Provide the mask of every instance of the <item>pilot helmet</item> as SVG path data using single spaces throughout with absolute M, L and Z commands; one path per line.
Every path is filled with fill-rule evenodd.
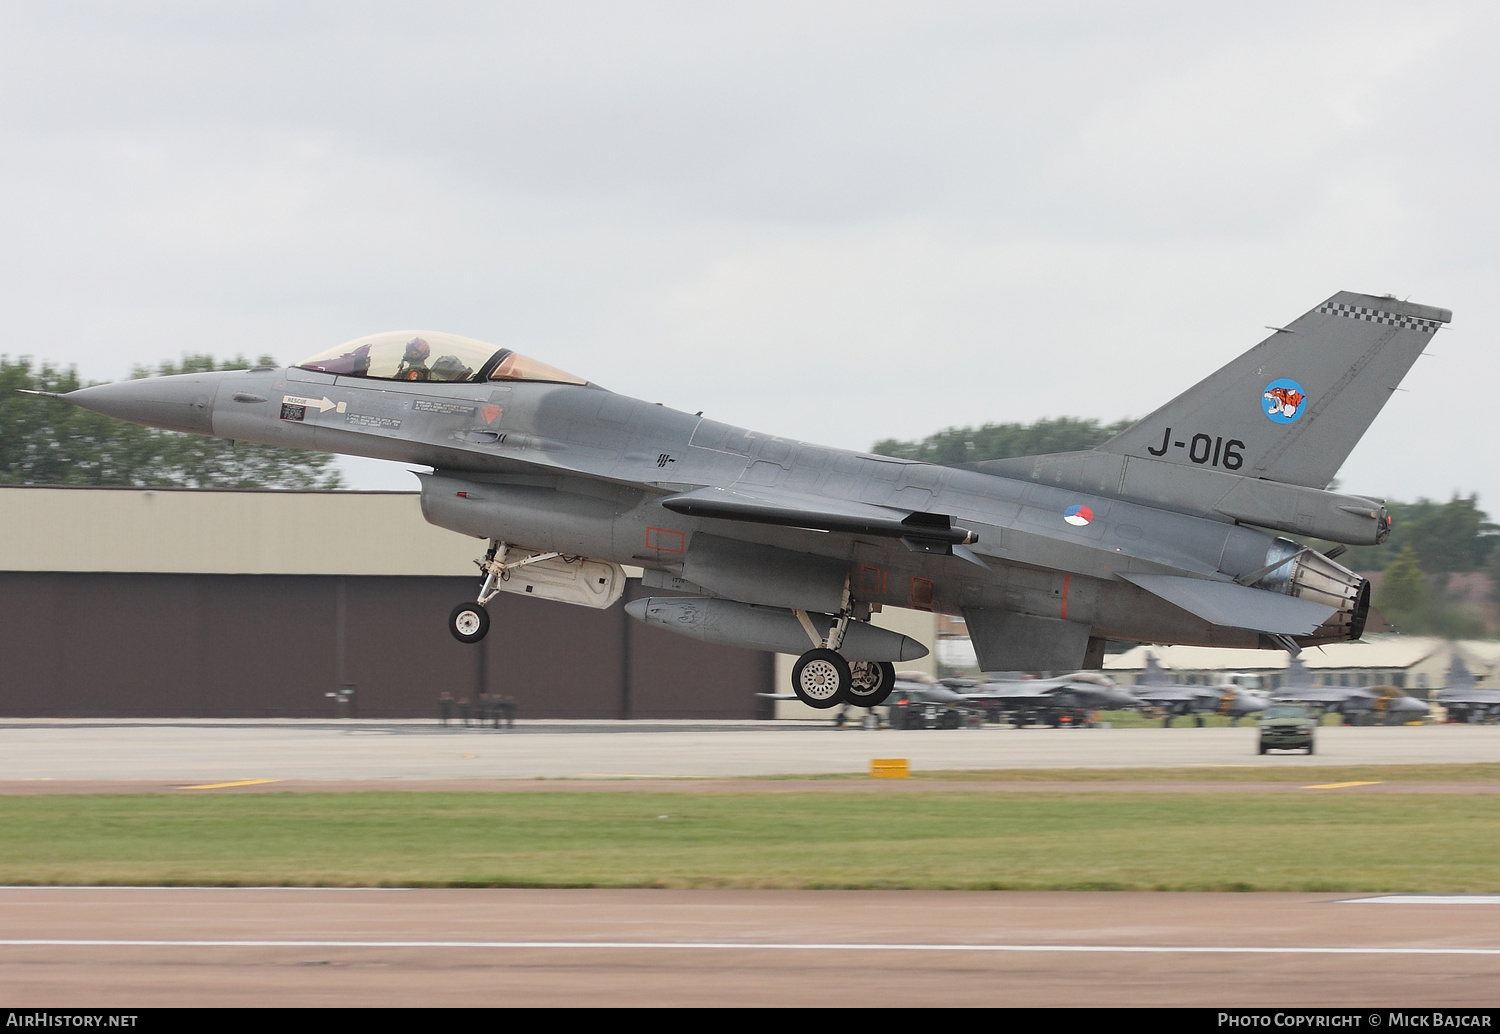
M 418 362 L 423 361 L 430 355 L 430 347 L 426 341 L 420 337 L 415 337 L 406 344 L 404 359 L 409 362 Z

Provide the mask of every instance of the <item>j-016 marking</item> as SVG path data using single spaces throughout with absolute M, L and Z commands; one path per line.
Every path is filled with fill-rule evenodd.
M 1169 448 L 1188 449 L 1188 458 L 1196 465 L 1222 466 L 1229 470 L 1239 470 L 1243 464 L 1243 451 L 1246 443 L 1238 439 L 1225 440 L 1223 436 L 1212 437 L 1202 433 L 1193 434 L 1187 441 L 1172 439 L 1173 429 L 1169 426 L 1163 434 L 1162 441 L 1158 447 L 1146 449 L 1151 456 L 1164 456 Z

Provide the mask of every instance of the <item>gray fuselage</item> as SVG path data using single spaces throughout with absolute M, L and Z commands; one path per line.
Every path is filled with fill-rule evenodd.
M 160 400 L 148 413 L 112 413 L 127 419 L 242 440 L 408 462 L 436 468 L 423 479 L 422 506 L 429 522 L 469 535 L 615 561 L 679 580 L 729 566 L 713 563 L 713 553 L 739 548 L 742 576 L 688 585 L 747 602 L 829 611 L 839 589 L 833 571 L 847 575 L 852 596 L 862 602 L 956 614 L 971 608 L 1002 610 L 1087 625 L 1092 637 L 1234 646 L 1264 645 L 1256 632 L 1211 624 L 1119 578 L 1122 573 L 1173 574 L 1227 580 L 1263 569 L 1278 539 L 1226 519 L 1212 519 L 1005 477 L 813 445 L 746 430 L 609 392 L 594 385 L 404 383 L 285 368 L 158 378 Z M 684 516 L 659 505 L 668 496 L 708 486 L 766 489 L 943 515 L 978 533 L 972 549 L 982 566 L 956 556 L 913 551 L 898 539 Z M 1087 525 L 1069 524 L 1062 515 L 1080 505 L 1092 513 Z M 796 557 L 806 557 L 804 586 L 785 576 Z M 81 396 L 143 385 L 142 381 L 86 389 Z M 776 577 L 756 578 L 757 556 Z M 176 422 L 166 414 L 173 401 L 185 408 Z M 102 396 L 89 407 L 110 411 Z

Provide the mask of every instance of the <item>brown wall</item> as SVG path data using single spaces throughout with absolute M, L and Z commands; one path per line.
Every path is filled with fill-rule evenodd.
M 521 718 L 769 718 L 769 702 L 754 695 L 772 689 L 773 657 L 765 653 L 706 644 L 632 621 L 618 605 L 604 612 L 504 594 L 489 604 L 492 629 L 480 647 L 461 645 L 447 632 L 446 617 L 456 603 L 473 598 L 474 578 L 365 576 L 211 575 L 0 572 L 0 717 L 332 717 L 338 712 L 326 694 L 351 685 L 357 689 L 357 714 L 364 718 L 434 717 L 440 692 L 474 698 L 482 688 L 513 697 Z M 643 595 L 634 581 L 626 598 Z

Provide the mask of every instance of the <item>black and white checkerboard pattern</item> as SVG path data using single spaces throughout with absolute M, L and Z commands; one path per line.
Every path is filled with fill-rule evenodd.
M 1413 329 L 1425 333 L 1435 333 L 1441 322 L 1387 312 L 1367 307 L 1352 306 L 1341 303 L 1329 303 L 1319 307 L 1318 312 Z

